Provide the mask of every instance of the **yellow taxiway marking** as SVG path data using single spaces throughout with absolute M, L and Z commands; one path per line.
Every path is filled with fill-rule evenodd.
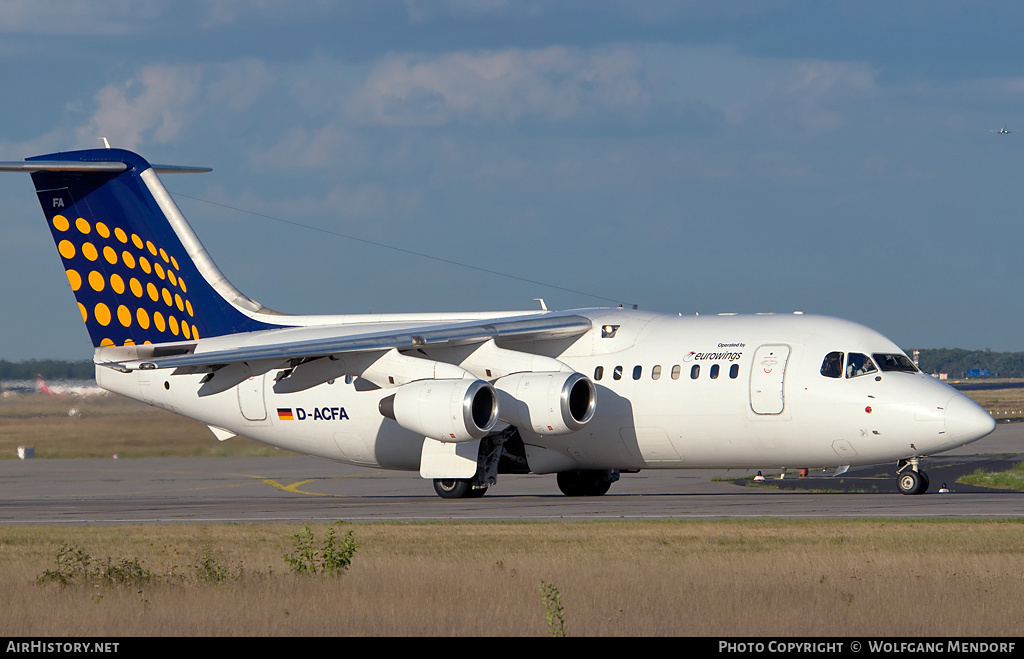
M 264 483 L 281 490 L 294 493 L 321 496 L 337 496 L 328 494 L 312 492 L 298 489 L 300 486 L 318 479 L 308 479 L 300 481 L 287 485 L 281 483 L 273 479 L 263 477 L 254 475 L 247 475 L 250 477 L 261 481 Z

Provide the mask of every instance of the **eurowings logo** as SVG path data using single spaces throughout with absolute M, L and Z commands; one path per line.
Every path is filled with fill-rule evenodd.
M 699 353 L 691 350 L 683 359 L 684 362 L 697 361 L 727 361 L 732 362 L 742 358 L 742 352 L 709 352 Z

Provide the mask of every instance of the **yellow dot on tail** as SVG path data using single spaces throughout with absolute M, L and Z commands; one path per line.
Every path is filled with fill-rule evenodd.
M 161 280 L 165 279 L 165 275 L 163 266 L 160 263 L 156 262 L 154 264 L 154 269 L 157 275 Z
M 114 229 L 114 234 L 118 241 L 122 243 L 127 243 L 128 239 L 127 235 L 125 231 L 118 227 Z
M 105 287 L 105 282 L 102 274 L 97 271 L 91 271 L 88 276 L 88 281 L 92 289 L 97 292 L 101 292 Z
M 132 234 L 131 239 L 133 243 L 140 251 L 143 247 L 143 243 L 140 237 L 136 234 Z
M 82 284 L 82 279 L 79 273 L 76 270 L 70 269 L 66 272 L 71 286 L 73 290 L 77 292 L 80 288 Z
M 192 306 L 190 302 L 191 301 L 185 300 L 185 303 L 186 309 L 190 317 L 194 317 L 193 307 Z
M 83 218 L 79 217 L 76 221 L 76 229 L 83 234 L 88 234 L 91 232 L 91 228 L 89 222 Z
M 109 228 L 102 222 L 98 222 L 95 226 L 97 233 L 104 238 L 109 238 L 110 234 Z
M 66 217 L 58 214 L 54 216 L 53 220 L 53 224 L 56 229 L 62 232 L 68 231 L 70 224 Z
M 110 265 L 115 265 L 118 261 L 118 257 L 114 249 L 109 246 L 105 246 L 103 249 L 103 253 L 104 257 Z
M 183 335 L 185 339 L 191 339 L 189 325 L 185 322 L 181 322 L 181 330 Z
M 147 286 L 146 290 L 151 300 L 156 301 L 159 299 L 159 294 L 155 285 L 151 281 Z
M 163 300 L 168 307 L 172 306 L 172 299 L 170 293 L 165 287 L 162 291 L 162 296 Z
M 171 330 L 173 335 L 177 336 L 179 332 L 178 321 L 174 316 L 169 316 L 168 319 Z
M 109 325 L 111 318 L 111 313 L 108 307 L 103 303 L 97 303 L 94 308 L 94 315 L 98 323 L 103 326 Z
M 180 295 L 176 294 L 174 295 L 175 305 L 180 311 L 184 311 L 184 306 L 183 301 Z
M 140 255 L 138 262 L 140 266 L 146 274 L 151 273 L 152 269 L 149 261 L 144 257 Z
M 171 256 L 171 262 L 175 270 L 179 270 L 180 272 L 180 268 L 177 261 L 175 257 Z
M 113 341 L 112 340 L 108 338 L 104 338 L 100 343 L 101 347 L 111 347 L 115 345 Z
M 82 245 L 82 253 L 88 260 L 92 261 L 96 261 L 98 258 L 98 252 L 95 246 L 91 242 L 87 242 Z
M 159 251 L 161 257 L 165 263 L 169 263 L 169 258 L 166 252 L 162 247 Z
M 199 334 L 197 329 L 195 325 L 192 325 L 192 336 L 193 340 L 198 340 L 199 338 Z
M 155 246 L 151 241 L 147 241 L 146 243 L 146 247 L 151 254 L 151 255 L 156 256 L 158 252 Z
M 146 310 L 142 308 L 138 308 L 136 314 L 136 319 L 140 327 L 144 330 L 149 328 L 150 323 L 150 319 L 148 314 Z
M 129 286 L 132 292 L 137 298 L 141 298 L 143 294 L 143 290 L 142 285 L 139 280 L 133 277 L 129 282 Z
M 165 321 L 163 315 L 158 311 L 153 313 L 153 319 L 156 329 L 160 332 L 164 332 L 166 327 Z
M 62 240 L 58 245 L 58 249 L 62 257 L 66 259 L 74 258 L 76 251 L 74 244 L 67 240 Z
M 125 289 L 125 284 L 121 276 L 115 273 L 110 276 L 110 281 L 111 287 L 115 293 L 119 295 L 124 293 Z
M 80 312 L 82 316 L 83 322 L 86 322 L 88 319 L 88 313 L 86 308 L 82 303 L 78 303 L 78 305 Z
M 122 259 L 127 267 L 131 269 L 135 268 L 135 259 L 133 255 L 128 251 L 126 250 L 122 252 Z
M 130 327 L 132 319 L 132 315 L 129 309 L 125 305 L 120 305 L 117 310 L 117 314 L 118 320 L 122 326 L 126 327 Z

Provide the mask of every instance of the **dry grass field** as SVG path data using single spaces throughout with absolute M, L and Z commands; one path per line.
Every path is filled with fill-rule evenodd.
M 200 422 L 114 394 L 90 396 L 53 396 L 32 394 L 0 397 L 0 458 L 16 458 L 19 445 L 33 447 L 37 458 L 108 457 L 116 453 L 120 458 L 178 456 L 272 455 L 290 454 L 245 438 L 235 438 L 219 443 L 208 428 Z
M 7 636 L 435 635 L 456 636 L 549 636 L 539 581 L 554 584 L 561 597 L 568 636 L 702 635 L 747 636 L 1019 636 L 1024 630 L 1024 522 L 822 520 L 818 521 L 700 521 L 547 523 L 335 524 L 340 536 L 351 529 L 359 546 L 349 571 L 340 578 L 292 574 L 282 556 L 293 549 L 292 536 L 301 527 L 282 525 L 164 526 L 101 528 L 0 528 L 0 634 Z M 55 553 L 65 543 L 79 546 L 99 560 L 135 559 L 156 576 L 150 582 L 130 587 L 36 584 L 37 577 L 55 567 Z M 229 578 L 219 585 L 199 582 L 194 564 L 211 561 L 226 568 Z M 325 527 L 313 527 L 319 542 Z
M 1009 388 L 1004 389 L 969 391 L 963 392 L 988 410 L 992 416 L 998 420 L 1008 419 L 1013 420 L 1019 420 L 1024 419 L 1024 388 Z

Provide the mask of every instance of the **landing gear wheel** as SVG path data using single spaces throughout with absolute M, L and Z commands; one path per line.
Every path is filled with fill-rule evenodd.
M 897 485 L 901 493 L 911 495 L 923 494 L 927 489 L 929 485 L 929 481 L 924 472 L 920 472 L 907 469 L 898 475 Z
M 561 492 L 567 496 L 600 496 L 608 492 L 612 482 L 607 471 L 574 470 L 574 471 L 561 472 L 557 474 L 557 484 Z
M 434 479 L 433 483 L 435 491 L 441 498 L 448 499 L 475 498 L 481 497 L 486 493 L 487 487 L 474 488 L 472 480 L 468 479 Z

